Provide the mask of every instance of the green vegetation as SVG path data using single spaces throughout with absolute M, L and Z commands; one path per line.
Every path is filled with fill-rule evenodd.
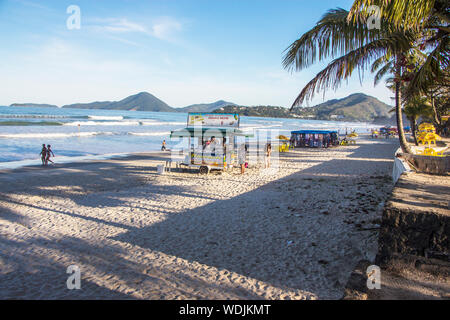
M 147 92 L 142 92 L 135 95 L 130 96 L 120 101 L 114 102 L 96 102 L 84 104 L 78 104 L 66 105 L 62 108 L 70 108 L 93 109 L 123 110 L 140 111 L 169 112 L 173 112 L 175 110 L 169 106 L 164 102 Z
M 337 99 L 331 100 L 313 107 L 296 108 L 291 111 L 289 109 L 281 107 L 265 106 L 248 107 L 240 106 L 228 106 L 217 109 L 213 112 L 220 113 L 238 113 L 245 116 L 281 118 L 297 118 L 313 120 L 351 121 L 361 121 L 370 122 L 383 117 L 389 120 L 389 111 L 392 107 L 384 103 L 373 97 L 361 93 L 357 93 L 342 99 Z

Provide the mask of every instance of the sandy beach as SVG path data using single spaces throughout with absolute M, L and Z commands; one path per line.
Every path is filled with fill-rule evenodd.
M 358 261 L 362 259 L 373 260 L 376 253 L 379 225 L 383 206 L 393 186 L 391 176 L 394 152 L 398 147 L 398 139 L 370 139 L 365 136 L 358 138 L 358 145 L 325 149 L 299 149 L 280 155 L 280 167 L 267 170 L 250 169 L 242 176 L 237 169 L 230 173 L 202 175 L 186 172 L 171 172 L 164 175 L 157 175 L 156 165 L 166 162 L 161 154 L 137 154 L 124 158 L 54 166 L 48 168 L 32 167 L 0 172 L 0 299 L 338 299 L 342 297 L 347 280 Z M 81 269 L 81 290 L 68 290 L 66 268 L 75 264 Z

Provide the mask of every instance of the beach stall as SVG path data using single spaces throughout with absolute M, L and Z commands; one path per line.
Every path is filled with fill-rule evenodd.
M 328 147 L 335 146 L 339 144 L 338 131 L 320 130 L 301 130 L 297 131 L 291 131 L 291 139 L 294 143 L 294 147 L 298 148 L 303 147 Z
M 189 168 L 198 168 L 201 174 L 206 174 L 213 170 L 227 170 L 237 165 L 237 157 L 238 139 L 247 143 L 248 138 L 253 137 L 239 129 L 240 118 L 238 114 L 195 113 L 188 114 L 187 128 L 176 130 L 171 132 L 171 139 L 183 139 L 187 140 L 187 146 L 181 152 L 186 156 L 180 165 Z

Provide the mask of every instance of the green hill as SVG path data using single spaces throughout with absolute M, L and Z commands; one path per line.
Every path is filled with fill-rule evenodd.
M 62 108 L 93 109 L 118 110 L 151 111 L 156 112 L 204 112 L 227 113 L 238 113 L 244 116 L 284 118 L 292 118 L 326 120 L 357 121 L 364 121 L 366 122 L 392 120 L 392 114 L 387 113 L 392 107 L 384 103 L 373 97 L 360 93 L 353 94 L 342 99 L 334 99 L 320 104 L 313 107 L 302 107 L 296 108 L 291 112 L 286 108 L 278 106 L 256 106 L 252 107 L 244 106 L 239 106 L 235 104 L 221 100 L 213 103 L 194 104 L 183 108 L 175 108 L 171 107 L 164 102 L 148 92 L 143 92 L 130 96 L 120 101 L 109 101 L 86 103 L 81 103 L 66 105 Z M 57 107 L 51 105 L 33 104 L 14 104 L 10 106 L 40 106 Z
M 335 119 L 354 121 L 372 121 L 376 118 L 383 117 L 390 117 L 389 110 L 393 107 L 384 103 L 373 97 L 360 93 L 356 93 L 342 99 L 334 99 L 310 108 L 305 108 L 301 110 L 308 114 L 313 114 L 316 119 L 325 120 L 337 120 Z
M 142 92 L 135 95 L 130 96 L 120 101 L 114 102 L 97 102 L 81 104 L 76 104 L 66 105 L 62 107 L 64 108 L 96 109 L 119 110 L 142 111 L 165 112 L 174 112 L 175 110 L 162 101 L 151 94 L 146 92 Z
M 370 122 L 376 119 L 383 118 L 391 118 L 389 111 L 392 107 L 384 103 L 373 97 L 361 93 L 357 93 L 342 99 L 334 99 L 312 107 L 302 107 L 293 109 L 291 113 L 287 108 L 271 106 L 258 106 L 254 107 L 234 106 L 226 106 L 215 110 L 216 113 L 238 113 L 245 116 L 285 118 L 298 118 L 314 120 L 329 120 L 352 121 L 361 121 Z

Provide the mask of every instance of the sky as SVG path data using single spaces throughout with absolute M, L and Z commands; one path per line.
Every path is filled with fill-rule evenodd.
M 115 101 L 143 91 L 149 92 L 173 107 L 224 100 L 247 106 L 266 105 L 290 107 L 300 91 L 326 64 L 318 64 L 300 72 L 290 73 L 282 67 L 283 50 L 312 27 L 328 9 L 339 7 L 349 9 L 353 1 L 347 0 L 116 0 L 64 1 L 0 0 L 0 38 L 2 43 L 0 51 L 0 106 L 15 103 L 45 103 L 59 105 L 100 101 Z M 341 98 L 360 91 L 392 105 L 391 94 L 382 84 L 375 87 L 369 72 L 361 83 L 357 74 L 336 91 L 332 90 L 319 94 L 307 104 L 311 106 L 329 99 Z M 68 22 L 74 22 L 73 11 L 67 11 L 72 4 L 80 9 L 80 28 L 68 28 Z

